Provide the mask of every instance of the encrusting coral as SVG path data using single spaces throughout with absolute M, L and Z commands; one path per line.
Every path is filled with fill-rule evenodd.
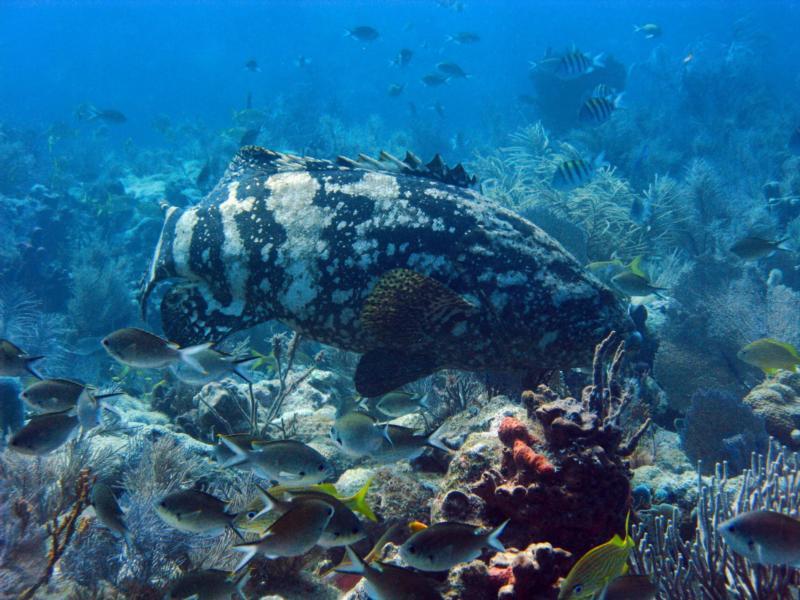
M 459 482 L 460 487 L 443 485 L 449 491 L 440 500 L 440 515 L 447 519 L 477 521 L 488 527 L 510 518 L 503 537 L 507 551 L 497 555 L 484 575 L 484 583 L 502 599 L 555 597 L 559 578 L 566 575 L 572 564 L 589 549 L 623 532 L 625 516 L 631 501 L 630 470 L 625 457 L 630 455 L 649 424 L 649 418 L 626 442 L 618 419 L 630 399 L 620 386 L 620 370 L 624 353 L 623 344 L 615 345 L 616 334 L 611 333 L 595 350 L 592 384 L 583 389 L 582 399 L 560 397 L 543 384 L 534 392 L 524 392 L 523 397 L 530 422 L 526 423 L 520 418 L 505 416 L 498 429 L 498 436 L 504 447 L 500 464 Z M 458 589 L 467 586 L 455 570 L 450 577 L 452 587 Z M 480 569 L 464 569 L 464 576 L 474 585 Z M 538 424 L 542 436 L 530 433 Z

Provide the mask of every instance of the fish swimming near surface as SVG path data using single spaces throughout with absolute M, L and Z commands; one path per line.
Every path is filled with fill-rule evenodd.
M 436 65 L 437 69 L 449 77 L 454 78 L 470 78 L 471 76 L 466 73 L 459 65 L 453 62 L 441 62 Z
M 404 67 L 408 65 L 411 61 L 414 53 L 411 49 L 406 48 L 402 48 L 398 53 L 394 59 L 390 63 L 391 65 L 399 67 Z
M 423 76 L 421 80 L 423 84 L 429 87 L 437 87 L 447 82 L 449 78 L 448 77 L 438 73 L 430 73 Z
M 770 338 L 762 338 L 746 345 L 737 353 L 737 357 L 744 362 L 762 369 L 767 374 L 773 374 L 780 370 L 794 371 L 800 362 L 800 354 L 796 348 L 790 344 L 782 341 Z
M 630 514 L 627 515 L 625 527 L 626 536 L 624 540 L 616 534 L 608 541 L 590 550 L 579 559 L 572 568 L 565 579 L 561 583 L 558 600 L 568 600 L 591 599 L 601 592 L 609 583 L 618 577 L 627 573 L 627 561 L 635 542 L 628 532 Z
M 91 502 L 100 523 L 123 538 L 129 547 L 133 547 L 133 539 L 124 519 L 125 514 L 120 507 L 113 492 L 110 487 L 102 483 L 95 483 L 92 487 L 90 496 Z
M 621 302 L 577 263 L 560 245 L 532 223 L 467 187 L 475 182 L 460 165 L 448 168 L 438 156 L 426 165 L 410 152 L 403 161 L 383 152 L 380 161 L 363 156 L 357 161 L 342 157 L 336 162 L 278 153 L 257 146 L 241 149 L 214 190 L 197 207 L 169 208 L 140 299 L 143 308 L 159 282 L 172 281 L 161 300 L 161 319 L 168 338 L 185 344 L 220 340 L 232 333 L 275 318 L 316 341 L 363 354 L 355 372 L 355 387 L 361 396 L 379 396 L 443 368 L 510 371 L 522 374 L 539 369 L 569 367 L 591 361 L 590 347 L 612 329 L 625 333 L 631 326 Z
M 795 568 L 800 567 L 800 521 L 794 517 L 774 511 L 757 510 L 740 514 L 720 524 L 718 529 L 726 543 L 737 553 L 758 564 L 765 565 L 787 565 Z
M 592 57 L 576 49 L 566 53 L 559 59 L 554 72 L 557 77 L 563 80 L 567 80 L 576 79 L 592 72 L 596 69 L 605 67 L 604 52 Z
M 256 59 L 249 59 L 244 66 L 245 69 L 251 72 L 262 72 Z
M 72 439 L 77 433 L 79 422 L 78 417 L 71 413 L 75 411 L 65 411 L 58 413 L 47 413 L 33 417 L 19 430 L 11 436 L 8 442 L 8 447 L 16 452 L 27 455 L 40 456 L 51 453 Z
M 442 522 L 420 530 L 410 537 L 400 548 L 400 555 L 406 564 L 419 570 L 433 572 L 448 570 L 457 564 L 477 559 L 484 548 L 491 548 L 501 552 L 505 549 L 499 538 L 508 522 L 508 520 L 492 530 L 486 531 L 469 524 L 454 522 Z
M 362 42 L 373 41 L 379 38 L 380 36 L 379 32 L 371 26 L 357 26 L 346 31 L 345 35 Z
M 404 84 L 393 83 L 388 86 L 387 90 L 387 94 L 392 97 L 397 97 L 401 95 L 404 89 Z
M 38 379 L 43 379 L 32 366 L 33 363 L 45 357 L 41 356 L 33 356 L 29 355 L 10 341 L 4 339 L 0 339 L 0 376 L 9 377 L 19 377 L 32 376 Z
M 245 570 L 237 577 L 232 577 L 229 571 L 209 569 L 191 571 L 182 575 L 170 585 L 165 598 L 169 600 L 183 600 L 187 599 L 200 600 L 229 600 L 234 593 L 242 600 L 247 598 L 243 591 L 249 580 L 251 575 L 250 571 Z
M 658 24 L 649 23 L 641 26 L 634 25 L 634 32 L 639 33 L 643 33 L 646 39 L 652 39 L 656 37 L 660 37 L 663 33 L 662 29 Z
M 336 572 L 353 573 L 363 576 L 366 582 L 365 588 L 368 595 L 375 600 L 439 600 L 443 597 L 436 590 L 436 583 L 427 577 L 409 569 L 382 562 L 368 563 L 362 559 L 348 546 L 346 551 L 351 564 L 337 567 Z
M 597 600 L 655 600 L 658 589 L 646 575 L 623 575 L 610 582 L 603 590 Z
M 459 44 L 473 44 L 479 42 L 481 38 L 477 33 L 466 31 L 462 31 L 447 37 L 445 42 L 453 42 Z

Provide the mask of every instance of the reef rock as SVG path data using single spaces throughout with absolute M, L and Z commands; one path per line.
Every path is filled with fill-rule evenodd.
M 796 441 L 797 436 L 792 435 L 792 431 L 800 429 L 800 372 L 779 371 L 776 375 L 769 377 L 763 382 L 751 390 L 745 397 L 743 401 L 752 408 L 755 414 L 763 418 L 767 432 L 783 444 L 796 449 L 800 448 L 800 440 Z

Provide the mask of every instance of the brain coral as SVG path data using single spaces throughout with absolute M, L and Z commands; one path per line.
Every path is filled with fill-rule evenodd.
M 800 373 L 780 370 L 777 374 L 768 378 L 749 392 L 744 399 L 744 403 L 751 407 L 755 414 L 763 418 L 768 433 L 787 446 L 797 448 L 798 444 L 792 440 L 792 431 L 800 428 Z

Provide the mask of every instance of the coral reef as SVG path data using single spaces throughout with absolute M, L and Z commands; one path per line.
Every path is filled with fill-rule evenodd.
M 754 455 L 750 468 L 737 480 L 729 479 L 722 465 L 717 464 L 712 477 L 708 482 L 698 475 L 697 484 L 698 495 L 696 527 L 689 539 L 682 538 L 675 522 L 660 516 L 655 518 L 655 531 L 651 533 L 641 525 L 633 527 L 633 535 L 637 543 L 634 551 L 633 572 L 650 575 L 664 597 L 685 600 L 759 600 L 767 598 L 791 599 L 791 589 L 800 583 L 798 571 L 786 566 L 769 567 L 754 564 L 728 549 L 716 528 L 720 523 L 740 513 L 752 510 L 770 510 L 796 515 L 800 506 L 798 457 L 772 445 L 766 455 Z
M 528 548 L 532 540 L 547 540 L 550 549 L 507 550 L 520 555 L 518 559 L 507 555 L 501 561 L 507 568 L 518 560 L 525 575 L 519 574 L 532 588 L 515 587 L 508 570 L 505 577 L 495 573 L 496 595 L 503 586 L 502 598 L 549 597 L 554 594 L 558 577 L 564 575 L 577 557 L 623 530 L 625 514 L 630 504 L 630 473 L 625 457 L 631 454 L 650 423 L 648 418 L 626 441 L 618 419 L 631 399 L 622 390 L 619 371 L 624 353 L 622 344 L 615 346 L 613 333 L 596 347 L 592 383 L 583 390 L 582 399 L 560 397 L 546 386 L 540 386 L 536 392 L 522 394 L 530 420 L 506 415 L 498 425 L 498 438 L 503 445 L 499 464 L 491 459 L 492 453 L 480 452 L 488 457 L 489 468 L 463 468 L 467 459 L 463 449 L 453 460 L 434 511 L 439 518 L 482 522 L 486 527 L 509 517 L 510 521 L 504 532 L 504 542 L 515 548 Z M 558 568 L 540 570 L 531 566 L 541 562 Z
M 730 393 L 721 390 L 698 390 L 693 394 L 690 407 L 678 424 L 681 446 L 690 460 L 696 463 L 699 461 L 706 468 L 704 474 L 712 474 L 713 464 L 727 462 L 731 474 L 738 474 L 750 464 L 750 457 L 753 452 L 762 453 L 766 451 L 768 443 L 768 436 L 764 426 L 764 419 L 754 414 L 749 405 Z

